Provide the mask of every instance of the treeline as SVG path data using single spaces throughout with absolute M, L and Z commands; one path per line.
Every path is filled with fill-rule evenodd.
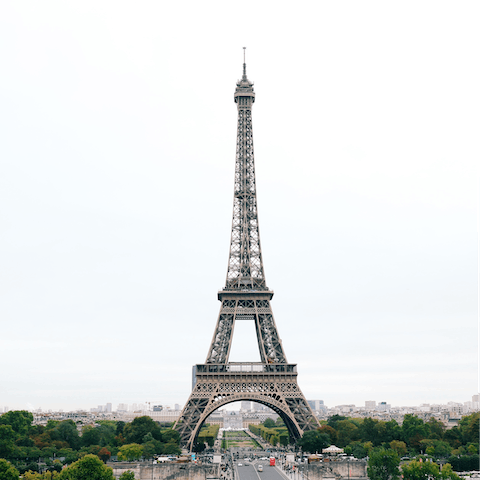
M 298 443 L 304 451 L 313 453 L 318 452 L 332 444 L 344 448 L 345 453 L 361 458 L 369 456 L 374 449 L 380 448 L 394 450 L 400 457 L 405 456 L 413 457 L 420 454 L 424 454 L 434 459 L 447 459 L 457 471 L 478 469 L 479 461 L 479 411 L 460 419 L 459 425 L 447 430 L 442 422 L 431 417 L 426 423 L 420 418 L 414 415 L 406 415 L 401 426 L 394 419 L 386 422 L 370 418 L 352 418 L 336 415 L 323 422 L 319 429 L 306 432 Z
M 252 433 L 263 438 L 267 442 L 274 446 L 280 445 L 285 446 L 290 443 L 290 438 L 288 430 L 281 419 L 279 417 L 275 423 L 272 419 L 266 419 L 264 423 L 258 425 L 250 424 L 249 429 Z
M 141 457 L 148 458 L 162 454 L 177 454 L 181 452 L 179 445 L 179 433 L 169 428 L 161 428 L 159 424 L 147 416 L 135 418 L 130 424 L 120 421 L 101 420 L 94 425 L 84 426 L 80 435 L 74 420 L 57 421 L 49 420 L 46 426 L 32 425 L 33 415 L 26 411 L 11 411 L 0 416 L 0 457 L 7 460 L 22 473 L 29 470 L 38 471 L 38 463 L 44 463 L 49 471 L 60 471 L 64 465 L 72 463 L 88 454 L 94 454 L 104 461 L 115 455 L 120 460 L 134 460 Z

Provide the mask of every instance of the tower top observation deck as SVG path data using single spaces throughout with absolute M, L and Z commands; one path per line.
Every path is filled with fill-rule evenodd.
M 246 107 L 250 106 L 255 100 L 255 94 L 253 88 L 254 83 L 249 81 L 246 74 L 245 51 L 246 47 L 244 47 L 244 53 L 243 74 L 241 79 L 237 81 L 236 87 L 234 95 L 234 101 L 238 104 L 239 108 L 242 107 Z

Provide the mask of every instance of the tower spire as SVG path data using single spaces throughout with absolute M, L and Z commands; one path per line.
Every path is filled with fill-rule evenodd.
M 244 52 L 244 56 L 243 71 L 243 75 L 242 80 L 247 80 L 246 71 L 246 61 L 245 59 L 246 47 L 243 47 Z
M 232 227 L 229 260 L 225 290 L 243 290 L 247 289 L 268 290 L 265 281 L 260 242 L 257 208 L 255 170 L 252 121 L 252 106 L 255 100 L 255 94 L 253 88 L 253 83 L 248 80 L 246 74 L 246 64 L 243 63 L 243 77 L 237 84 L 234 96 L 238 112 L 234 196 Z

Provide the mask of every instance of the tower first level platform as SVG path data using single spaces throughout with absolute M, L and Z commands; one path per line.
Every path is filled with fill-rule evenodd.
M 192 447 L 202 425 L 210 414 L 225 405 L 237 401 L 254 401 L 267 406 L 277 413 L 285 423 L 293 439 L 300 438 L 304 431 L 319 427 L 317 422 L 297 383 L 297 368 L 295 364 L 234 363 L 222 364 L 198 364 L 193 367 L 193 388 L 189 399 L 176 426 L 181 436 L 182 443 Z

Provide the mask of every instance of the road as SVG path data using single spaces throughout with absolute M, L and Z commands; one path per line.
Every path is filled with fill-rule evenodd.
M 269 460 L 256 460 L 252 462 L 245 462 L 242 460 L 237 460 L 234 467 L 237 473 L 237 478 L 240 480 L 286 480 L 287 477 L 282 474 L 276 467 L 269 467 Z M 261 472 L 258 471 L 258 465 L 263 465 L 263 471 Z M 240 462 L 243 466 L 239 467 L 238 465 Z

